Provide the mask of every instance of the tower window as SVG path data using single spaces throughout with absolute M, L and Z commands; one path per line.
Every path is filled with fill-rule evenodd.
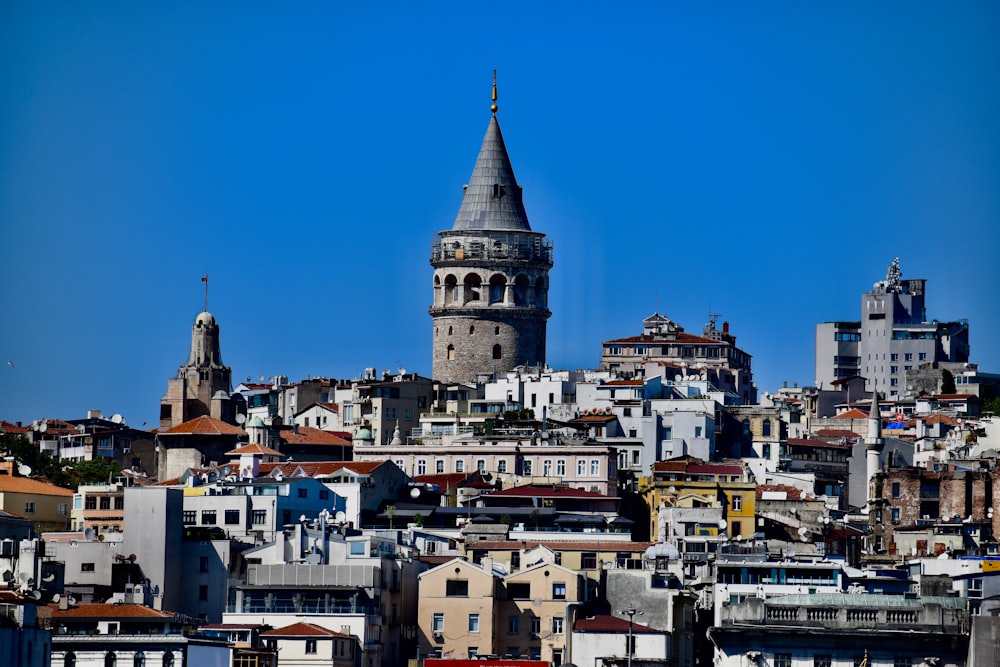
M 473 325 L 472 324 L 469 328 L 469 335 L 474 335 L 475 331 L 475 326 Z
M 453 327 L 449 326 L 448 330 L 448 334 L 449 336 L 453 334 Z
M 449 345 L 447 348 L 447 358 L 450 362 L 455 360 L 455 349 L 454 345 Z
M 500 327 L 498 326 L 496 326 L 494 331 L 495 335 L 500 335 Z
M 492 359 L 497 360 L 502 359 L 502 349 L 500 344 L 494 344 L 492 351 Z
M 500 184 L 496 183 L 493 186 L 493 198 L 501 198 L 504 194 L 504 189 Z

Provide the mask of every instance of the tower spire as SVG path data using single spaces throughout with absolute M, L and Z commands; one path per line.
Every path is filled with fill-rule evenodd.
M 493 72 L 492 100 L 492 104 L 490 108 L 492 113 L 495 115 L 498 111 L 497 96 L 496 69 L 494 69 Z

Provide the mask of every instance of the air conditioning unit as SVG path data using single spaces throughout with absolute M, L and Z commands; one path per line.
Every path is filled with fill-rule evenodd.
M 127 446 L 122 449 L 123 454 L 130 454 L 132 450 L 133 449 L 129 446 Z
M 441 631 L 434 631 L 432 636 L 436 639 L 442 639 L 443 637 L 443 632 Z

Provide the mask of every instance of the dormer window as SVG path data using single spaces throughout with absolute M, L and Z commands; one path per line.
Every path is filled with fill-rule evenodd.
M 496 183 L 493 186 L 493 198 L 497 199 L 501 198 L 504 194 L 503 188 L 500 184 Z

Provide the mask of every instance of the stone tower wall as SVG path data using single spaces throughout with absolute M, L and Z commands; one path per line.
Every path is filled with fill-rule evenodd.
M 478 374 L 509 371 L 520 365 L 538 365 L 545 361 L 546 313 L 530 309 L 498 309 L 480 309 L 480 316 L 447 315 L 434 317 L 433 350 L 433 379 L 445 382 L 473 382 Z M 493 359 L 494 345 L 501 345 L 501 359 Z M 449 345 L 454 347 L 453 358 L 449 358 Z

